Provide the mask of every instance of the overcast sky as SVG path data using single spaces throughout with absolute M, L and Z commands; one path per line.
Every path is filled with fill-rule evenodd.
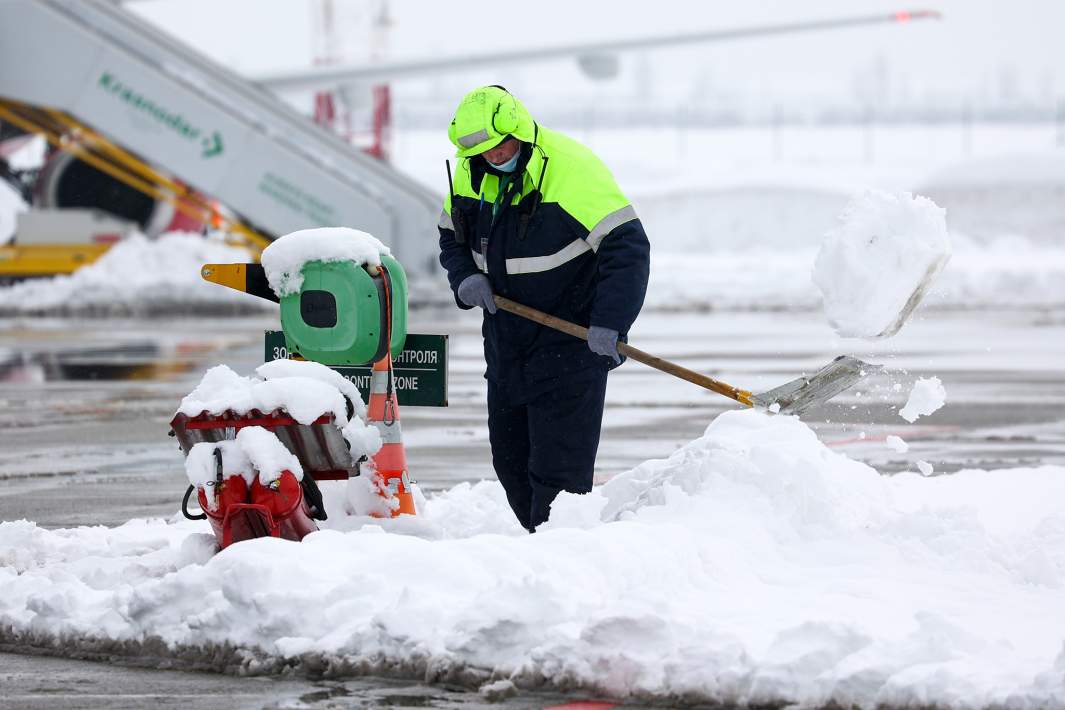
M 394 22 L 387 38 L 389 58 L 434 56 L 769 23 L 859 15 L 922 8 L 940 10 L 944 21 L 884 26 L 639 53 L 622 58 L 622 75 L 608 82 L 593 83 L 583 78 L 573 62 L 553 62 L 495 71 L 488 67 L 441 79 L 399 81 L 398 93 L 412 95 L 461 93 L 461 87 L 484 82 L 504 82 L 514 93 L 562 96 L 580 92 L 638 93 L 675 102 L 699 92 L 720 95 L 754 90 L 783 97 L 854 92 L 856 83 L 878 70 L 888 73 L 894 94 L 980 100 L 1014 92 L 1037 99 L 1065 98 L 1065 55 L 1061 35 L 1065 26 L 1065 0 L 940 0 L 921 5 L 851 0 L 735 0 L 731 2 L 676 0 L 619 3 L 552 0 L 513 4 L 455 1 L 394 0 L 388 5 Z M 313 58 L 315 0 L 143 0 L 130 5 L 137 12 L 233 68 L 249 73 L 310 65 Z M 380 0 L 334 0 L 346 55 L 352 61 L 366 61 L 372 42 L 368 16 Z

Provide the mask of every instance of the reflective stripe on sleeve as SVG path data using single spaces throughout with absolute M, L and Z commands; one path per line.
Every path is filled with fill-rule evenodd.
M 592 229 L 586 239 L 589 245 L 593 251 L 597 251 L 602 241 L 612 230 L 625 223 L 638 218 L 636 212 L 631 204 L 610 213 L 601 219 Z
M 516 258 L 506 260 L 507 274 L 527 274 L 544 272 L 558 267 L 593 249 L 584 239 L 578 238 L 562 249 L 553 254 L 545 256 Z
M 446 210 L 442 210 L 438 223 L 438 227 L 442 229 L 446 229 L 454 231 L 454 224 L 451 215 Z
M 487 273 L 487 267 L 485 259 L 483 255 L 476 251 L 471 248 L 471 253 L 473 257 L 475 263 L 478 268 L 483 272 Z
M 490 137 L 487 129 L 483 129 L 477 132 L 457 138 L 458 142 L 463 148 L 470 148 L 488 140 Z

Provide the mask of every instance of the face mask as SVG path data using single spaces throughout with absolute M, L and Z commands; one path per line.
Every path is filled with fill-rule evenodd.
M 494 169 L 504 173 L 510 173 L 514 171 L 516 167 L 521 154 L 520 147 L 511 159 L 502 164 L 497 165 L 488 161 Z

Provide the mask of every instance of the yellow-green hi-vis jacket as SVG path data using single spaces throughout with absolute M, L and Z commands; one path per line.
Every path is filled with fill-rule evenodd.
M 517 121 L 504 122 L 505 133 L 523 141 L 519 161 L 513 174 L 501 173 L 478 154 L 462 157 L 462 153 L 487 150 L 500 142 L 499 132 L 478 130 L 478 121 L 471 121 L 468 134 L 451 126 L 461 153 L 453 177 L 453 195 L 446 196 L 440 221 L 440 261 L 456 294 L 460 282 L 474 273 L 486 274 L 495 293 L 583 326 L 595 325 L 615 329 L 624 337 L 642 308 L 649 272 L 649 243 L 639 218 L 604 164 L 588 148 L 560 133 L 535 124 L 523 106 L 514 98 Z M 607 369 L 614 366 L 613 360 L 592 353 L 584 342 L 505 312 L 485 315 L 483 330 L 488 377 L 519 399 L 550 387 L 553 380 L 593 368 Z

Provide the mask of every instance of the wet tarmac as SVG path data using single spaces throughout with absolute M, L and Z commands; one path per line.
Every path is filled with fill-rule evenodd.
M 924 313 L 890 341 L 840 341 L 815 313 L 644 313 L 630 340 L 640 348 L 749 390 L 770 389 L 845 352 L 886 366 L 889 370 L 803 417 L 827 444 L 886 473 L 915 470 L 918 459 L 934 464 L 936 476 L 965 468 L 1011 468 L 1065 463 L 1065 311 Z M 185 487 L 181 453 L 166 431 L 177 404 L 212 364 L 224 363 L 247 375 L 263 360 L 262 331 L 277 325 L 271 316 L 220 319 L 86 320 L 43 319 L 0 320 L 0 520 L 30 519 L 45 527 L 118 524 L 136 517 L 171 517 L 176 513 Z M 488 701 L 475 694 L 382 679 L 318 682 L 302 679 L 239 678 L 2 652 L 0 659 L 0 706 L 21 708 L 206 707 L 479 707 Z M 411 312 L 411 331 L 450 334 L 449 408 L 404 408 L 404 434 L 411 473 L 428 492 L 492 476 L 484 412 L 485 390 L 477 314 L 449 310 Z M 596 478 L 604 480 L 646 459 L 663 457 L 700 435 L 715 415 L 733 406 L 728 400 L 634 363 L 625 363 L 611 378 Z M 910 425 L 897 415 L 915 376 L 939 376 L 947 390 L 947 407 Z M 518 696 L 496 702 L 492 707 L 545 707 L 567 699 L 542 696 Z M 904 455 L 887 448 L 883 440 L 893 433 L 911 444 Z
M 139 667 L 107 661 L 87 661 L 47 656 L 0 652 L 0 706 L 8 710 L 143 710 L 147 708 L 193 710 L 224 708 L 228 710 L 315 710 L 327 708 L 340 710 L 430 708 L 441 710 L 486 710 L 493 708 L 528 710 L 564 706 L 569 700 L 559 695 L 518 694 L 494 698 L 466 691 L 380 678 L 311 681 L 268 677 L 240 677 L 176 670 Z M 582 710 L 594 710 L 593 701 L 583 706 Z M 602 703 L 601 709 L 625 706 Z

